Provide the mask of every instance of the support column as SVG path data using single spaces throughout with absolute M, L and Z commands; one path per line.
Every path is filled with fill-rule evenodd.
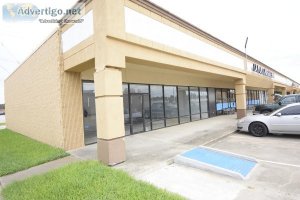
M 237 118 L 240 119 L 246 116 L 246 83 L 245 79 L 240 79 L 235 82 L 236 101 L 237 109 Z
M 125 37 L 125 27 L 124 4 L 124 0 L 98 0 L 93 2 L 93 13 L 95 49 L 95 71 L 94 75 L 96 104 L 97 138 L 97 145 L 98 159 L 105 164 L 112 166 L 125 161 L 125 152 L 126 154 L 124 138 L 125 134 L 124 123 L 122 88 L 122 74 L 121 69 L 125 67 L 125 54 L 123 49 L 119 48 L 118 44 L 112 38 L 119 38 L 121 39 Z
M 282 96 L 287 95 L 287 88 L 283 88 L 282 91 L 282 95 L 284 95 Z
M 122 74 L 120 69 L 110 68 L 106 67 L 105 69 L 94 73 L 95 89 L 96 106 L 97 126 L 97 143 L 98 159 L 104 163 L 111 166 L 125 161 L 125 145 L 124 138 L 125 134 L 124 123 L 123 107 L 122 88 Z
M 267 102 L 270 103 L 274 103 L 274 99 L 275 89 L 274 87 L 272 88 L 270 88 L 267 90 L 268 100 Z

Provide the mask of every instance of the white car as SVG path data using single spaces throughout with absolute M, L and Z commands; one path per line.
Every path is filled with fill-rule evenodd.
M 294 103 L 283 107 L 271 113 L 267 114 L 263 114 L 257 115 L 247 116 L 239 120 L 238 119 L 237 128 L 240 131 L 250 132 L 253 136 L 261 137 L 267 135 L 268 133 L 279 134 L 300 134 L 300 103 Z

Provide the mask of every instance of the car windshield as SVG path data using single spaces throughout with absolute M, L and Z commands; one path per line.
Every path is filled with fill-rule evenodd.
M 277 104 L 285 97 L 281 97 L 274 102 Z

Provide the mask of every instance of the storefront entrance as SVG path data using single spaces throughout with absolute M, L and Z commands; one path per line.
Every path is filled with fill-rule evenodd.
M 130 135 L 185 123 L 216 116 L 217 112 L 216 91 L 219 89 L 202 87 L 186 86 L 155 85 L 149 84 L 143 84 L 123 83 L 123 93 L 124 115 L 125 135 Z M 94 83 L 91 81 L 83 81 L 83 103 L 84 125 L 84 134 L 85 144 L 95 143 L 97 139 L 95 103 Z M 235 105 L 234 90 L 227 90 L 232 92 L 232 99 L 230 101 L 233 109 L 235 109 Z M 223 105 L 226 99 L 222 99 Z
M 83 105 L 83 113 L 84 133 L 84 141 L 85 145 L 95 143 L 97 140 L 96 118 L 95 102 L 94 83 L 95 82 L 88 81 L 84 81 L 82 84 Z
M 131 117 L 131 121 L 132 127 L 131 125 L 132 130 L 131 131 L 133 134 L 141 132 L 143 132 L 151 130 L 150 118 L 149 105 L 149 94 L 141 94 L 135 93 L 137 94 L 130 94 L 130 105 Z

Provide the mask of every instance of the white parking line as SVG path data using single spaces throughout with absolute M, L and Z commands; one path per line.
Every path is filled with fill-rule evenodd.
M 274 164 L 288 166 L 300 168 L 300 165 L 297 165 L 285 163 L 272 161 L 257 159 L 256 158 L 257 161 L 262 162 Z
M 231 151 L 226 151 L 222 149 L 211 147 L 203 146 L 200 145 L 199 147 L 205 147 L 203 148 L 213 149 L 211 150 L 215 149 L 215 150 L 230 154 L 241 157 L 252 159 L 257 161 L 258 162 L 262 162 L 274 164 L 280 165 L 293 167 L 300 168 L 300 165 L 296 165 L 292 164 L 279 162 L 267 160 L 260 159 L 253 157 L 241 154 L 238 154 Z

